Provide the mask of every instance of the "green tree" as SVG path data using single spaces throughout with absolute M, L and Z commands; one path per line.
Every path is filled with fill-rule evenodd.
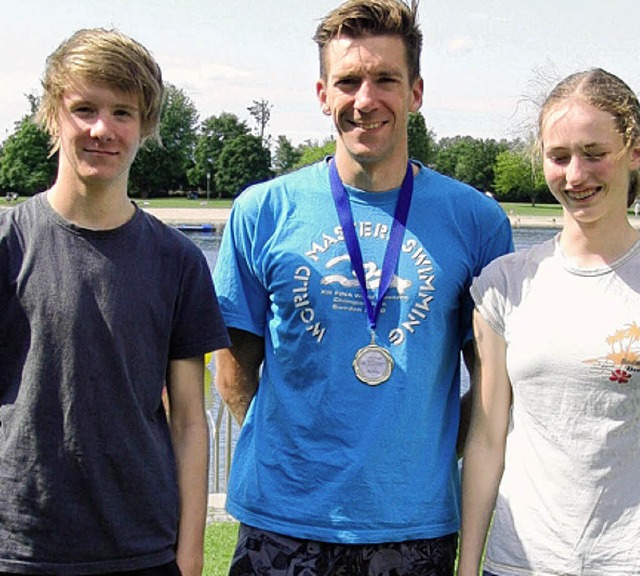
M 33 120 L 33 114 L 29 114 L 17 123 L 14 133 L 9 136 L 4 143 L 0 160 L 0 188 L 4 191 L 14 191 L 24 195 L 32 195 L 50 187 L 55 179 L 57 168 L 57 157 L 49 158 L 50 142 L 48 134 Z
M 167 195 L 169 191 L 183 189 L 188 185 L 187 174 L 193 166 L 193 155 L 196 142 L 196 128 L 198 120 L 198 113 L 192 100 L 180 89 L 167 83 L 165 87 L 166 94 L 161 117 L 160 130 L 161 144 L 154 142 L 148 142 L 141 148 L 131 169 L 130 186 L 133 194 L 139 193 L 142 197 Z
M 251 134 L 243 134 L 226 143 L 216 161 L 215 183 L 217 190 L 224 195 L 233 197 L 239 194 L 247 187 L 253 184 L 270 179 L 273 175 L 270 168 L 271 162 L 270 150 L 264 146 L 260 138 Z
M 522 147 L 515 147 L 501 152 L 497 155 L 495 170 L 495 191 L 499 197 L 515 200 L 529 199 L 534 207 L 538 197 L 546 192 L 547 188 L 539 158 L 533 155 Z
M 301 153 L 300 158 L 294 168 L 298 168 L 312 164 L 321 160 L 328 156 L 335 154 L 336 146 L 336 142 L 332 138 L 328 138 L 322 143 L 309 140 L 297 147 L 297 150 Z
M 425 165 L 430 165 L 435 161 L 437 148 L 435 132 L 428 130 L 423 115 L 419 112 L 409 114 L 408 129 L 408 143 L 409 157 L 417 160 L 421 162 Z
M 494 169 L 497 156 L 502 151 L 507 149 L 509 145 L 506 141 L 497 142 L 491 139 L 477 139 L 470 136 L 458 136 L 442 139 L 439 143 L 439 147 L 435 164 L 435 169 L 472 186 L 481 191 L 493 191 L 494 175 Z
M 290 140 L 285 135 L 280 135 L 277 139 L 273 162 L 273 166 L 276 174 L 280 175 L 289 172 L 294 169 L 295 166 L 302 156 L 302 152 L 298 149 L 294 147 Z
M 250 131 L 246 123 L 242 121 L 234 114 L 222 112 L 219 117 L 213 116 L 208 118 L 201 124 L 194 152 L 194 166 L 187 172 L 190 185 L 203 189 L 207 184 L 207 174 L 209 174 L 209 183 L 211 192 L 220 195 L 216 190 L 216 161 L 226 144 L 232 141 L 239 136 L 248 135 Z

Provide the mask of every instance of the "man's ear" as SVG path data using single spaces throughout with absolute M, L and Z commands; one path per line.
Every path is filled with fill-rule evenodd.
M 423 102 L 424 82 L 422 78 L 418 77 L 413 83 L 411 88 L 412 100 L 410 108 L 410 111 L 416 113 L 421 107 Z
M 324 115 L 330 116 L 331 112 L 330 107 L 327 101 L 327 97 L 325 83 L 323 79 L 319 79 L 316 84 L 316 93 L 321 106 L 321 109 Z

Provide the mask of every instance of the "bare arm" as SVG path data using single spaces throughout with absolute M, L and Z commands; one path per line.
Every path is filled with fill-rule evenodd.
M 264 356 L 264 339 L 247 331 L 229 328 L 229 333 L 232 343 L 232 348 L 216 351 L 216 387 L 221 397 L 240 426 L 244 421 L 249 405 L 258 387 L 259 372 Z
M 459 457 L 461 457 L 468 433 L 471 417 L 473 394 L 473 385 L 471 385 L 468 391 L 461 397 L 461 404 L 460 419 L 456 450 Z M 473 341 L 469 341 L 464 347 L 462 351 L 464 363 L 468 371 L 471 384 L 474 382 L 475 364 L 476 355 Z
M 169 396 L 171 437 L 177 466 L 179 497 L 179 527 L 177 547 L 177 562 L 183 576 L 201 576 L 203 567 L 204 537 L 207 510 L 208 432 L 204 401 L 204 361 L 202 356 L 187 359 L 175 360 L 170 362 L 167 378 Z
M 464 450 L 462 492 L 462 519 L 461 542 L 458 576 L 477 576 L 483 552 L 487 532 L 491 519 L 504 466 L 504 454 L 511 402 L 511 388 L 506 369 L 506 344 L 503 338 L 493 331 L 479 313 L 474 311 L 474 326 L 476 353 L 472 416 L 469 433 Z

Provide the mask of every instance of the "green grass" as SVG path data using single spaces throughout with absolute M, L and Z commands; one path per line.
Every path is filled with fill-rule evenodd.
M 555 218 L 559 220 L 563 217 L 562 208 L 559 204 L 538 204 L 532 207 L 530 203 L 500 202 L 501 205 L 507 214 L 510 214 L 512 210 L 514 216 L 537 216 Z M 635 217 L 633 207 L 633 206 L 627 209 L 628 215 Z
M 235 549 L 238 528 L 238 524 L 234 522 L 222 522 L 220 523 L 212 523 L 207 526 L 205 534 L 205 547 L 203 576 L 226 576 L 228 573 L 229 565 Z
M 206 198 L 201 198 L 197 200 L 192 200 L 181 197 L 166 197 L 164 198 L 151 198 L 147 199 L 133 198 L 135 202 L 146 207 L 157 208 L 231 208 L 233 200 L 229 199 L 211 199 L 207 202 Z
M 500 204 L 507 214 L 512 213 L 517 216 L 531 216 L 552 217 L 561 218 L 562 216 L 562 207 L 558 204 L 537 204 L 533 206 L 529 203 L 500 202 Z

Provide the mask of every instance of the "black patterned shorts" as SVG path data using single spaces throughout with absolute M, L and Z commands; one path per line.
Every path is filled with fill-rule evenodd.
M 335 544 L 298 539 L 258 529 L 241 524 L 235 554 L 231 564 L 229 576 L 453 576 L 457 547 L 457 533 L 434 539 L 424 539 L 393 543 L 356 545 Z

